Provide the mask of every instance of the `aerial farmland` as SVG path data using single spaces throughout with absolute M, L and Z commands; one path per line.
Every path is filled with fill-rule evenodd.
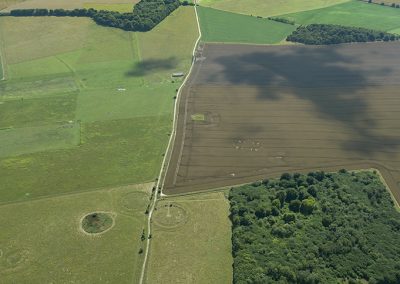
M 400 283 L 400 251 L 396 245 L 400 240 L 400 95 L 398 90 L 400 73 L 400 3 L 353 0 L 272 1 L 268 0 L 206 0 L 194 1 L 172 0 L 72 0 L 0 0 L 0 269 L 0 283 L 236 283 Z

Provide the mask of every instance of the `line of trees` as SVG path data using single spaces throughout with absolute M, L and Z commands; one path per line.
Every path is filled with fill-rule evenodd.
M 234 260 L 234 283 L 298 283 L 305 284 L 328 283 L 353 283 L 390 284 L 400 283 L 400 213 L 396 211 L 390 195 L 375 172 L 349 172 L 342 170 L 338 173 L 311 172 L 307 175 L 284 173 L 280 179 L 266 180 L 248 185 L 232 188 L 229 194 L 232 226 L 232 249 Z
M 149 31 L 162 21 L 171 13 L 181 5 L 180 0 L 142 0 L 137 3 L 131 13 L 121 13 L 113 11 L 109 11 L 90 9 L 76 9 L 72 10 L 58 9 L 20 9 L 12 10 L 8 15 L 18 17 L 35 16 L 52 16 L 63 17 L 67 16 L 72 17 L 90 17 L 99 25 L 118 28 L 129 31 Z
M 396 8 L 400 8 L 400 5 L 395 3 L 392 3 L 389 5 L 389 3 L 382 2 L 378 3 L 380 2 L 375 2 L 371 0 L 363 0 L 361 1 L 365 1 L 369 3 L 383 5 L 381 6 L 391 6 L 389 7 Z
M 339 25 L 323 24 L 310 24 L 310 25 L 298 27 L 292 34 L 287 37 L 287 41 L 297 42 L 309 45 L 324 45 L 345 43 L 360 42 L 389 41 L 399 40 L 399 36 L 385 32 L 377 31 L 365 28 L 349 27 Z

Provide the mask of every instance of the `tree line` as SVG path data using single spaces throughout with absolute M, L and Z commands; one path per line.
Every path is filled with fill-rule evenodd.
M 349 172 L 342 170 L 338 173 L 312 172 L 306 175 L 284 173 L 280 179 L 265 180 L 231 189 L 229 195 L 232 226 L 232 249 L 234 260 L 234 283 L 301 283 L 305 284 L 324 283 L 359 283 L 382 284 L 400 283 L 400 213 L 396 211 L 391 197 L 376 172 Z
M 345 43 L 360 42 L 389 41 L 399 40 L 399 36 L 385 32 L 372 30 L 370 29 L 354 27 L 348 27 L 339 25 L 325 24 L 310 24 L 310 25 L 298 27 L 292 34 L 287 37 L 287 41 L 297 42 L 309 45 L 324 45 Z
M 178 0 L 142 0 L 137 3 L 131 13 L 121 13 L 113 11 L 98 10 L 92 9 L 76 9 L 72 10 L 58 9 L 18 9 L 10 11 L 8 15 L 17 17 L 36 16 L 52 16 L 63 17 L 67 16 L 72 17 L 90 17 L 99 25 L 123 29 L 129 31 L 149 31 L 162 21 L 171 13 L 178 8 L 182 3 Z

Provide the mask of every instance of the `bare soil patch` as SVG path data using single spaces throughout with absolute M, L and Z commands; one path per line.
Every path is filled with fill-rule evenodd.
M 381 171 L 397 200 L 400 200 L 399 184 L 400 180 L 400 101 L 399 88 L 400 68 L 400 43 L 374 43 L 316 47 L 290 46 L 206 45 L 199 55 L 205 59 L 197 62 L 180 101 L 177 136 L 165 181 L 165 194 L 171 194 L 196 191 L 248 182 L 260 178 L 279 175 L 283 172 L 306 172 L 317 169 L 328 171 L 341 169 L 375 168 Z M 205 114 L 205 121 L 193 120 L 192 115 Z

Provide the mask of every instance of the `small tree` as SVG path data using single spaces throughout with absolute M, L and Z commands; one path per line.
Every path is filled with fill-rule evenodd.
M 296 200 L 298 198 L 298 194 L 297 190 L 296 190 L 292 188 L 291 188 L 287 190 L 286 195 L 286 202 L 291 202 L 292 200 Z
M 300 210 L 301 205 L 301 201 L 296 199 L 297 200 L 292 200 L 289 205 L 289 209 L 294 212 L 299 212 Z
M 296 219 L 296 215 L 293 213 L 286 213 L 283 215 L 283 219 L 285 222 L 286 223 L 294 222 Z
M 315 206 L 316 202 L 314 198 L 310 197 L 301 202 L 300 210 L 303 214 L 308 215 L 312 214 L 312 213 L 315 208 Z

